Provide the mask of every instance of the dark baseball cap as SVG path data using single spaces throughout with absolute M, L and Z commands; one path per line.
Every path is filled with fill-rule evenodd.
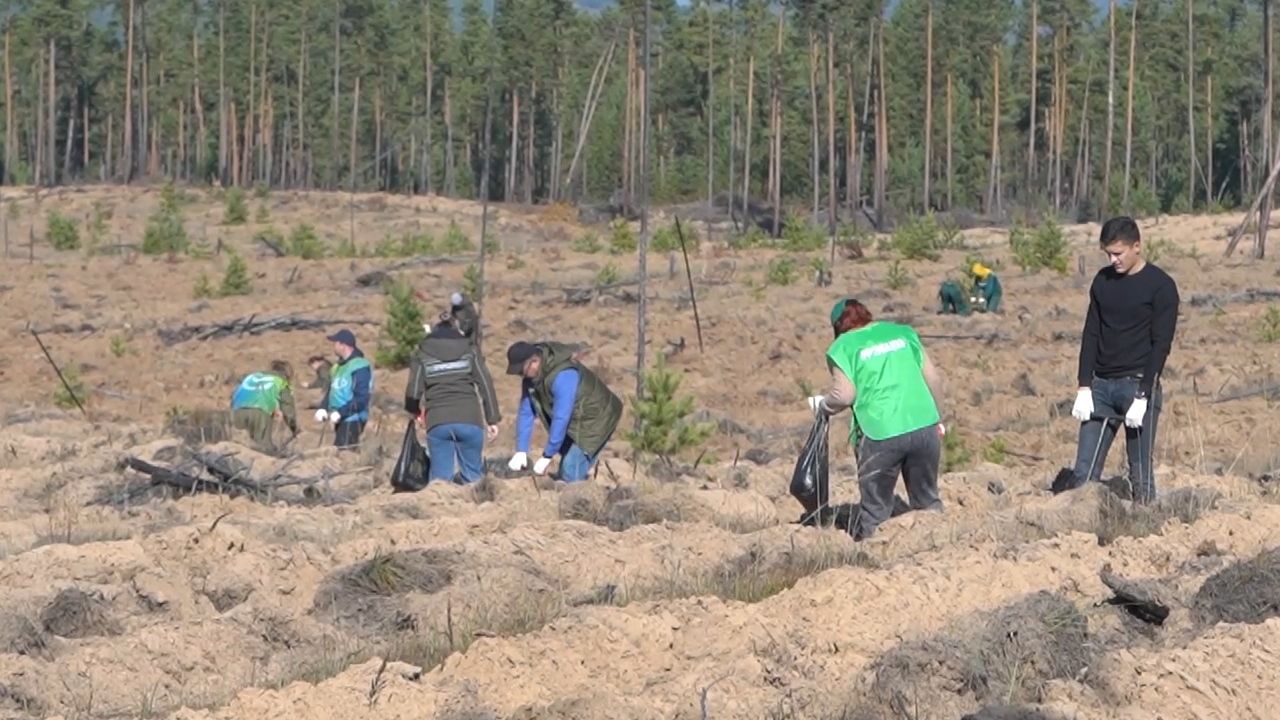
M 508 349 L 507 354 L 508 365 L 507 370 L 507 374 L 512 375 L 519 375 L 523 374 L 523 367 L 526 361 L 538 354 L 537 346 L 527 342 L 520 341 L 512 344 Z
M 356 339 L 353 333 L 347 329 L 342 329 L 332 335 L 326 337 L 327 340 L 344 344 L 353 348 L 357 347 Z

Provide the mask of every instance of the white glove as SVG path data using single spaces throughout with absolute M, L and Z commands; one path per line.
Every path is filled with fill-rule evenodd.
M 332 423 L 336 424 L 340 421 L 341 417 L 338 411 L 330 411 L 328 420 Z
M 523 452 L 516 452 L 512 457 L 508 464 L 509 469 L 513 471 L 522 471 L 528 467 L 528 462 L 527 453 Z
M 328 419 L 328 411 L 322 407 L 321 409 L 317 409 L 314 415 L 314 418 L 317 423 L 325 423 Z
M 542 457 L 535 462 L 533 469 L 534 474 L 541 476 L 545 475 L 552 461 L 552 458 Z
M 1090 420 L 1094 412 L 1094 406 L 1091 388 L 1080 388 L 1077 393 L 1077 397 L 1072 410 L 1072 416 L 1080 422 L 1086 422 Z
M 1124 421 L 1126 426 L 1134 429 L 1141 428 L 1148 406 L 1148 400 L 1145 398 L 1134 399 L 1126 414 Z
M 821 412 L 822 413 L 830 415 L 831 414 L 830 409 L 826 402 L 826 399 L 824 395 L 816 395 L 814 396 L 810 396 L 807 400 L 809 408 L 815 415 Z

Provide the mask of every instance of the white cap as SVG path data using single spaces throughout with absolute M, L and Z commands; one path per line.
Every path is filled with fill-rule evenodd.
M 457 306 L 461 306 L 463 303 L 463 298 L 462 294 L 458 292 L 454 292 L 450 297 L 451 305 L 456 307 Z

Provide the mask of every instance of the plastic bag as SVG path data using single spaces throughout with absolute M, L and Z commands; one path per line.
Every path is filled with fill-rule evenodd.
M 392 471 L 391 482 L 394 492 L 416 492 L 427 486 L 430 458 L 425 449 L 417 438 L 414 420 L 410 420 L 407 426 L 400 454 Z
M 829 507 L 829 474 L 828 470 L 829 454 L 828 436 L 829 418 L 823 413 L 819 413 L 803 447 L 793 473 L 789 492 L 803 505 L 807 516 Z

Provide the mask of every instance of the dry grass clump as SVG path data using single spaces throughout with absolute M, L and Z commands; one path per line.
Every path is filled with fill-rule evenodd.
M 1075 677 L 1089 666 L 1096 652 L 1089 641 L 1087 620 L 1071 602 L 1058 594 L 1041 591 L 988 615 L 956 623 L 951 630 L 934 637 L 903 644 L 883 655 L 871 665 L 858 703 L 846 709 L 841 717 L 850 720 L 926 717 L 920 711 L 921 707 L 940 711 L 955 702 L 958 695 L 969 695 L 978 702 L 994 704 L 973 717 L 986 719 L 1039 718 L 1016 706 L 1042 702 L 1049 681 Z
M 1218 491 L 1189 487 L 1173 490 L 1150 505 L 1128 505 L 1113 493 L 1101 492 L 1094 531 L 1100 545 L 1109 545 L 1122 536 L 1138 538 L 1158 534 L 1166 522 L 1175 518 L 1186 524 L 1190 524 L 1215 507 L 1221 496 Z
M 1192 616 L 1199 624 L 1212 625 L 1220 622 L 1257 624 L 1280 615 L 1280 547 L 1265 551 L 1250 559 L 1237 562 L 1210 576 L 1197 592 L 1192 601 Z
M 559 518 L 566 520 L 580 520 L 601 526 L 617 532 L 641 525 L 681 522 L 693 515 L 691 506 L 686 505 L 674 490 L 646 493 L 629 486 L 617 486 L 602 494 L 595 488 L 572 489 L 563 493 L 559 501 Z
M 89 593 L 76 588 L 65 588 L 45 607 L 41 614 L 41 623 L 45 631 L 53 635 L 74 639 L 101 636 L 118 635 L 121 631 L 120 625 L 109 615 L 109 607 L 103 597 L 98 593 Z
M 335 572 L 322 584 L 313 601 L 312 611 L 324 618 L 339 625 L 377 632 L 412 629 L 418 622 L 403 611 L 397 597 L 412 593 L 435 593 L 447 587 L 452 580 L 452 567 L 457 559 L 451 553 L 434 548 L 387 553 L 378 552 L 373 558 Z
M 230 413 L 223 409 L 211 409 L 199 408 L 188 410 L 181 408 L 172 408 L 166 415 L 165 430 L 190 445 L 212 444 L 229 440 L 231 436 Z

